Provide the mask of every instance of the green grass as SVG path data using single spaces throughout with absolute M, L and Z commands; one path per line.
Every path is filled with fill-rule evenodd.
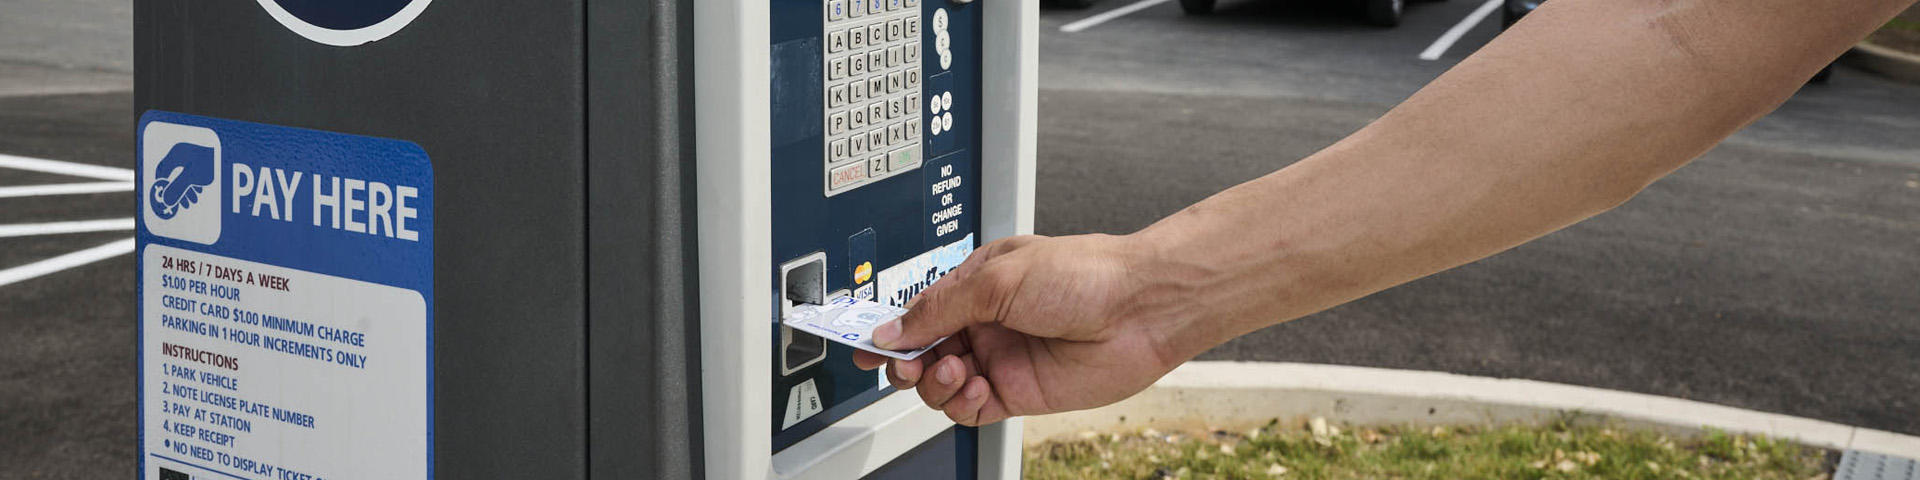
M 1128 434 L 1086 434 L 1079 440 L 1050 442 L 1028 447 L 1023 471 L 1028 479 L 1136 478 L 1307 479 L 1564 479 L 1825 479 L 1826 451 L 1777 440 L 1715 433 L 1696 439 L 1675 439 L 1652 433 L 1562 423 L 1548 427 L 1510 427 L 1467 429 L 1427 429 L 1399 428 L 1344 430 L 1337 427 L 1314 429 L 1285 428 L 1274 423 L 1240 432 L 1217 431 L 1194 434 L 1169 434 L 1151 431 Z
M 1903 30 L 1920 32 L 1920 21 L 1910 20 L 1902 18 L 1893 18 L 1882 28 L 1889 30 Z

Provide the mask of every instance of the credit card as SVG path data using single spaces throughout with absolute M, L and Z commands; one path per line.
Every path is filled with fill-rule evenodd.
M 832 341 L 889 357 L 904 360 L 912 360 L 947 339 L 943 337 L 928 345 L 914 350 L 898 351 L 879 348 L 870 339 L 875 328 L 905 314 L 908 310 L 875 302 L 847 297 L 836 297 L 820 305 L 805 304 L 794 306 L 783 324 L 797 330 L 819 336 Z

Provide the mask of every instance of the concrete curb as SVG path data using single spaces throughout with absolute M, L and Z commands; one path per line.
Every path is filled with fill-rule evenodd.
M 1322 417 L 1338 422 L 1367 425 L 1447 425 L 1536 424 L 1569 418 L 1581 422 L 1606 422 L 1628 428 L 1646 428 L 1678 435 L 1696 435 L 1709 428 L 1735 433 L 1760 434 L 1829 449 L 1858 450 L 1908 457 L 1920 457 L 1920 437 L 1673 398 L 1528 380 L 1487 378 L 1444 373 L 1343 366 L 1284 363 L 1188 362 L 1139 395 L 1103 408 L 1028 418 L 1025 427 L 1026 442 L 1074 438 L 1082 432 L 1150 428 L 1176 430 L 1263 423 L 1276 418 L 1286 421 Z
M 1920 55 L 1906 53 L 1890 48 L 1862 42 L 1856 45 L 1840 58 L 1840 61 L 1854 67 L 1906 82 L 1920 83 Z

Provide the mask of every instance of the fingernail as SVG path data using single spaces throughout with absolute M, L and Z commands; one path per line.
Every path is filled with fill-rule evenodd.
M 895 346 L 899 340 L 901 333 L 901 328 L 899 321 L 895 320 L 884 324 L 876 328 L 873 332 L 873 340 L 876 346 L 887 349 L 897 349 Z
M 943 364 L 938 369 L 937 375 L 939 382 L 945 385 L 953 385 L 957 380 L 959 366 L 948 364 Z
M 968 388 L 965 393 L 965 397 L 970 400 L 977 400 L 983 396 L 985 389 L 983 388 Z

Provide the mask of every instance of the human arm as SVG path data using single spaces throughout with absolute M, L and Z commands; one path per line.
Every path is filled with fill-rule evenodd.
M 1539 10 L 1372 124 L 1307 159 L 1209 198 L 1132 235 L 1018 240 L 992 244 L 925 294 L 905 319 L 896 347 L 913 347 L 957 331 L 961 337 L 917 362 L 896 362 L 889 371 L 895 386 L 917 388 L 924 401 L 963 423 L 988 423 L 1010 416 L 1086 408 L 1124 399 L 1188 358 L 1232 338 L 1499 252 L 1614 207 L 1780 104 L 1827 62 L 1911 2 L 1907 0 L 1808 2 L 1793 0 L 1555 0 Z M 954 382 L 928 381 L 928 371 L 956 373 Z M 861 356 L 862 365 L 878 365 L 877 357 Z

